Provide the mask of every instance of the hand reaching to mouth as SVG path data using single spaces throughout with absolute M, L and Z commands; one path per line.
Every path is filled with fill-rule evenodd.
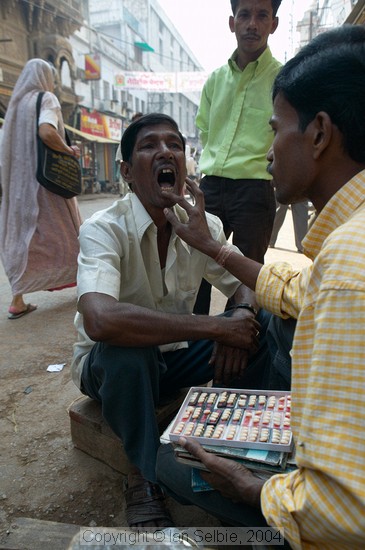
M 180 206 L 185 210 L 188 216 L 188 220 L 185 224 L 178 219 L 172 210 L 166 208 L 164 211 L 166 218 L 174 228 L 177 234 L 191 246 L 210 256 L 215 249 L 217 254 L 221 247 L 220 243 L 216 242 L 211 235 L 206 219 L 205 212 L 205 203 L 203 193 L 192 179 L 186 178 L 186 190 L 190 193 L 194 200 L 194 205 L 190 204 L 184 197 L 175 194 L 171 194 L 176 202 Z

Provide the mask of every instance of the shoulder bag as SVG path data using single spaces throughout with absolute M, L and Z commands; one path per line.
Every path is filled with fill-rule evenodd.
M 77 158 L 70 154 L 53 150 L 44 143 L 39 135 L 38 123 L 41 103 L 44 92 L 40 92 L 37 99 L 36 109 L 37 115 L 37 126 L 36 130 L 37 142 L 37 166 L 36 177 L 39 183 L 48 190 L 67 199 L 71 198 L 81 193 L 81 169 L 80 164 Z M 65 129 L 65 136 L 67 144 L 71 145 L 70 139 Z

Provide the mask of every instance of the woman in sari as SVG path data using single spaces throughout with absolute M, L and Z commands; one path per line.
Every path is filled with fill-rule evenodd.
M 37 306 L 24 301 L 23 294 L 43 290 L 55 290 L 75 285 L 77 268 L 78 236 L 81 218 L 76 198 L 66 199 L 48 191 L 39 184 L 36 178 L 37 156 L 37 145 L 36 134 L 37 126 L 36 103 L 39 92 L 45 92 L 42 99 L 38 125 L 40 137 L 44 143 L 53 149 L 80 156 L 79 149 L 75 146 L 69 147 L 66 142 L 60 104 L 54 93 L 54 75 L 52 67 L 43 59 L 32 59 L 27 62 L 16 83 L 7 111 L 3 128 L 2 161 L 2 201 L 0 215 L 0 249 L 2 262 L 12 290 L 12 300 L 9 308 L 8 319 L 16 319 L 35 310 Z

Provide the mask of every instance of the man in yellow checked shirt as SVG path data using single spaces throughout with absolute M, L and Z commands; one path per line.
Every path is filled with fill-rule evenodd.
M 187 186 L 197 199 L 194 207 L 181 198 L 176 201 L 186 209 L 190 219 L 186 224 L 179 222 L 169 208 L 164 212 L 179 236 L 189 244 L 219 262 L 223 260 L 227 269 L 255 292 L 258 305 L 277 315 L 297 318 L 292 354 L 292 428 L 297 450 L 296 457 L 298 469 L 291 473 L 273 476 L 265 482 L 236 462 L 208 454 L 195 442 L 182 440 L 181 444 L 204 463 L 210 472 L 201 474 L 216 491 L 192 494 L 187 467 L 175 462 L 169 445 L 160 448 L 157 470 L 159 479 L 178 500 L 201 506 L 227 523 L 237 526 L 259 526 L 260 517 L 271 526 L 279 528 L 292 549 L 351 550 L 365 548 L 365 246 L 365 27 L 345 26 L 318 36 L 283 67 L 275 81 L 273 91 L 274 109 L 270 124 L 274 133 L 274 142 L 267 156 L 279 202 L 287 204 L 309 199 L 316 208 L 317 217 L 303 242 L 305 254 L 314 262 L 302 271 L 294 271 L 286 262 L 263 265 L 241 256 L 213 239 L 204 220 L 204 201 L 201 191 L 193 184 Z

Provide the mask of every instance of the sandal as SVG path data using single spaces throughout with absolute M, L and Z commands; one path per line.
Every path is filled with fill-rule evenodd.
M 157 523 L 159 528 L 173 527 L 174 524 L 165 504 L 165 497 L 164 493 L 159 485 L 148 481 L 141 478 L 141 483 L 135 486 L 129 487 L 126 479 L 124 493 L 126 504 L 126 516 L 129 527 L 139 527 L 147 523 Z
M 10 306 L 8 312 L 8 319 L 17 319 L 23 317 L 23 316 L 36 310 L 37 306 L 30 304 L 26 304 L 26 309 L 22 311 L 17 311 L 15 307 L 14 306 Z

